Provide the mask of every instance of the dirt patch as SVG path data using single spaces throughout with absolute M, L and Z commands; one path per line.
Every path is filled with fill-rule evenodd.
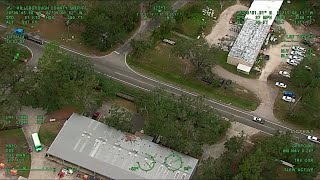
M 134 103 L 124 99 L 120 98 L 117 98 L 113 100 L 112 103 L 113 104 L 117 105 L 126 109 L 129 110 L 129 111 L 134 113 L 137 112 L 137 109 Z
M 233 14 L 237 12 L 238 11 L 245 11 L 249 9 L 248 7 L 241 5 L 237 4 L 230 7 L 229 7 L 222 12 L 216 24 L 212 29 L 211 33 L 205 37 L 205 38 L 210 45 L 214 44 L 218 44 L 220 42 L 219 39 L 223 38 L 227 34 L 229 33 L 229 30 L 232 26 L 232 24 L 229 24 L 229 20 L 232 18 Z
M 75 112 L 76 112 L 76 109 L 71 107 L 68 107 L 48 114 L 45 120 L 45 122 L 49 122 L 50 119 L 56 119 L 57 121 L 61 120 L 65 120 L 69 119 L 70 116 Z
M 259 78 L 260 81 L 267 81 L 268 77 L 273 71 L 286 64 L 286 59 L 281 58 L 281 49 L 291 47 L 292 45 L 296 45 L 300 43 L 297 42 L 281 42 L 280 44 L 273 46 L 269 46 L 271 47 L 264 52 L 264 53 L 270 55 L 270 60 L 268 60 L 265 66 L 262 70 L 261 74 Z M 288 22 L 284 21 L 284 23 L 280 25 L 282 27 L 281 28 L 285 29 L 287 35 L 298 35 L 303 33 L 302 29 L 294 29 Z
M 248 137 L 247 139 L 247 143 L 251 144 L 249 137 L 251 137 L 252 136 L 260 132 L 260 130 L 256 129 L 246 125 L 236 122 L 231 122 L 231 126 L 228 130 L 225 137 L 219 142 L 215 144 L 210 146 L 206 145 L 203 146 L 204 153 L 203 154 L 203 160 L 204 160 L 210 157 L 217 158 L 221 156 L 226 150 L 224 146 L 224 143 L 229 139 L 234 136 L 238 136 L 243 132 L 245 137 Z

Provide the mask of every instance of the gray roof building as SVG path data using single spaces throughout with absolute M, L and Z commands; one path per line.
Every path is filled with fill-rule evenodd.
M 241 31 L 239 35 L 231 49 L 228 56 L 230 56 L 241 59 L 249 64 L 253 65 L 267 35 L 270 28 L 270 25 L 264 24 L 257 24 L 255 20 L 250 19 L 246 19 Z
M 46 155 L 54 156 L 92 171 L 96 173 L 114 179 L 190 179 L 196 167 L 198 160 L 164 147 L 152 142 L 133 135 L 123 133 L 102 123 L 81 115 L 76 114 L 72 114 L 72 116 L 68 119 L 48 150 Z

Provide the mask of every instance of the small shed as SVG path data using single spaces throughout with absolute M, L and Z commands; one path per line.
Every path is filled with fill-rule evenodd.
M 252 67 L 247 66 L 242 64 L 238 64 L 237 69 L 237 71 L 244 72 L 242 73 L 249 74 Z

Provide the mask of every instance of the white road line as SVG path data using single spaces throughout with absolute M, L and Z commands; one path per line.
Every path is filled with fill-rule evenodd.
M 150 84 L 147 83 L 133 78 L 122 74 L 117 72 L 114 72 L 117 74 L 121 76 L 126 77 L 130 79 L 132 79 L 138 82 L 149 85 L 149 86 L 156 87 L 154 85 Z
M 120 53 L 116 51 L 114 51 L 115 53 L 119 55 Z
M 138 75 L 145 78 L 158 83 L 161 84 L 165 85 L 174 89 L 184 92 L 188 94 L 190 94 L 194 96 L 199 96 L 196 94 L 194 94 L 181 89 L 162 82 L 156 80 L 145 76 L 135 71 L 127 64 L 126 59 L 127 54 L 125 54 L 125 63 L 128 68 L 133 72 Z M 233 110 L 247 115 L 253 117 L 254 115 L 252 114 L 247 113 L 249 112 L 242 111 L 238 109 L 231 107 L 219 102 L 208 99 L 205 98 L 205 100 L 219 105 Z M 272 120 L 264 120 L 267 122 L 278 126 L 289 130 L 293 130 L 289 128 L 279 124 L 271 121 Z
M 103 74 L 108 77 L 119 81 L 132 86 L 139 88 L 146 91 L 151 91 L 149 90 L 144 88 L 133 84 L 131 83 L 129 83 L 120 79 L 114 77 L 106 74 Z M 96 71 L 97 72 L 100 74 L 102 74 L 100 72 Z
M 125 54 L 125 63 L 128 68 L 133 72 L 138 75 L 145 78 L 158 83 L 161 84 L 165 85 L 169 87 L 180 91 L 188 94 L 194 96 L 198 96 L 198 94 L 195 94 L 184 90 L 173 86 L 169 84 L 161 82 L 145 76 L 140 74 L 132 69 L 132 68 L 129 67 L 126 61 L 126 58 L 127 54 Z
M 217 109 L 233 116 L 239 117 L 237 118 L 243 119 L 247 121 L 249 120 L 247 119 L 237 115 L 235 115 L 231 113 L 221 109 L 212 107 L 212 106 L 210 106 L 211 108 L 216 109 Z M 264 128 L 268 128 L 273 130 L 276 130 L 272 128 L 264 125 L 262 124 L 259 125 L 266 127 Z M 271 134 L 262 130 L 258 129 L 259 130 L 263 132 L 268 134 L 272 135 L 274 134 Z M 250 126 L 251 127 L 257 129 L 257 128 Z M 243 124 L 242 122 L 241 124 Z

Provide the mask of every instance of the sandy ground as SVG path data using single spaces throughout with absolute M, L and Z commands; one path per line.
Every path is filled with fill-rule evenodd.
M 283 42 L 279 44 L 271 47 L 264 53 L 270 55 L 270 60 L 266 64 L 259 78 L 260 79 L 250 79 L 244 78 L 229 72 L 218 66 L 213 69 L 213 73 L 225 78 L 229 79 L 251 91 L 257 95 L 261 101 L 260 105 L 253 113 L 258 116 L 269 119 L 269 120 L 278 121 L 275 117 L 273 113 L 273 106 L 279 90 L 275 88 L 273 84 L 268 84 L 267 81 L 268 76 L 276 70 L 280 70 L 282 66 L 286 64 L 285 59 L 281 59 L 281 47 L 285 45 L 287 46 L 291 46 L 298 43 L 287 42 Z M 211 33 L 205 38 L 210 45 L 219 43 L 219 39 L 230 33 L 229 29 L 231 25 L 229 21 L 234 13 L 240 10 L 247 10 L 248 7 L 241 5 L 239 3 L 235 5 L 228 8 L 223 12 L 219 18 L 217 24 L 213 28 Z M 283 22 L 285 23 L 280 26 L 286 30 L 287 35 L 297 35 L 303 31 L 295 29 L 287 22 Z
M 250 79 L 239 76 L 232 73 L 226 70 L 219 66 L 217 66 L 213 68 L 213 73 L 217 74 L 222 77 L 226 79 L 231 79 L 233 82 L 242 86 L 249 90 L 258 96 L 261 102 L 260 106 L 256 109 L 253 113 L 261 117 L 266 118 L 270 120 L 277 121 L 273 114 L 273 105 L 279 89 L 277 88 L 272 84 L 261 81 L 254 79 Z
M 296 45 L 299 43 L 297 42 L 282 42 L 277 45 L 273 46 L 269 46 L 271 47 L 265 51 L 265 54 L 269 54 L 270 56 L 270 60 L 268 61 L 267 62 L 259 78 L 260 81 L 267 81 L 268 76 L 274 71 L 278 69 L 280 65 L 286 64 L 285 59 L 281 59 L 281 48 L 284 46 L 289 46 Z M 285 29 L 287 35 L 297 35 L 302 33 L 302 32 L 298 30 L 293 28 L 289 23 L 285 21 L 284 24 L 281 24 L 281 27 Z
M 219 43 L 219 39 L 223 38 L 226 34 L 230 34 L 229 29 L 229 28 L 233 25 L 229 24 L 229 21 L 235 12 L 240 11 L 245 11 L 249 9 L 248 7 L 238 4 L 231 6 L 224 10 L 221 14 L 215 25 L 212 30 L 210 34 L 207 36 L 205 38 L 210 45 Z
M 224 143 L 229 139 L 234 136 L 239 136 L 241 133 L 242 130 L 244 132 L 244 136 L 251 136 L 255 134 L 260 132 L 260 130 L 256 129 L 246 125 L 236 122 L 231 122 L 231 128 L 229 128 L 224 139 L 220 141 L 220 142 L 210 146 L 206 145 L 202 148 L 204 149 L 203 158 L 204 160 L 210 157 L 217 158 L 221 156 L 226 149 L 224 147 Z

